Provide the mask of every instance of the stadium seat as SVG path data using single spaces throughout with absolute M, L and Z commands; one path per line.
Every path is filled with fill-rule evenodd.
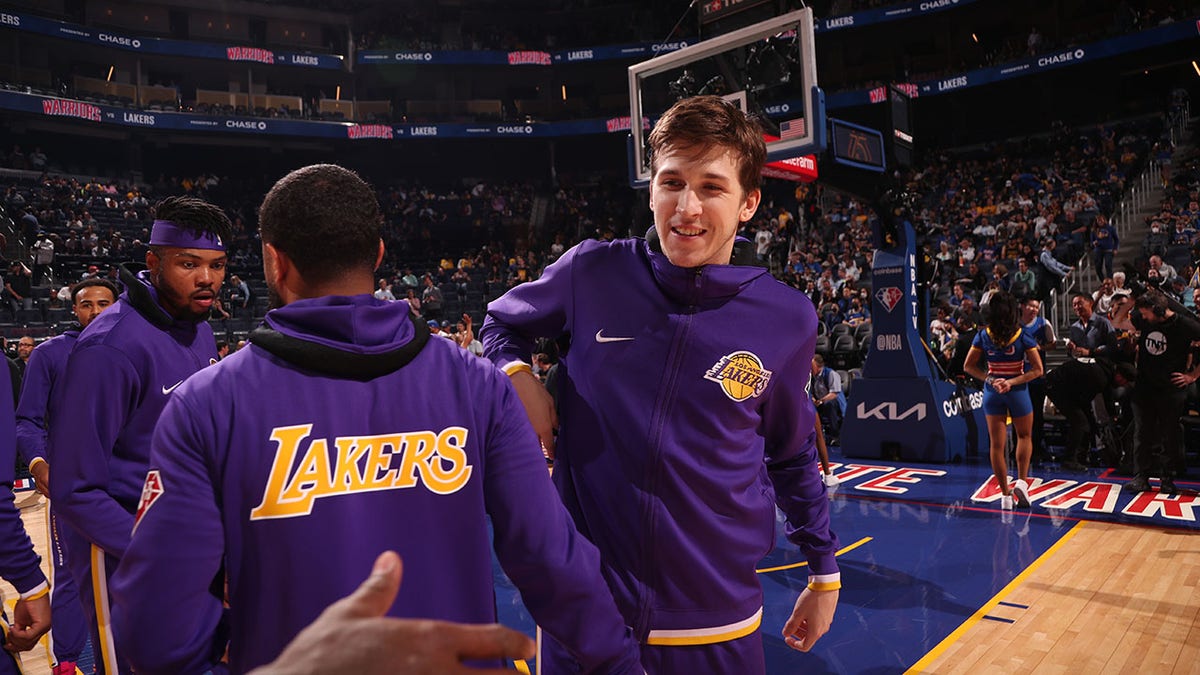
M 857 345 L 852 335 L 847 333 L 837 336 L 833 343 L 831 356 L 828 360 L 829 364 L 836 369 L 844 369 L 857 364 Z
M 819 334 L 816 338 L 815 353 L 822 355 L 823 358 L 828 358 L 831 350 L 831 344 L 828 336 L 823 334 Z
M 852 368 L 846 372 L 848 372 L 849 379 L 845 390 L 848 394 L 853 385 L 856 380 L 862 377 L 862 372 L 861 368 Z

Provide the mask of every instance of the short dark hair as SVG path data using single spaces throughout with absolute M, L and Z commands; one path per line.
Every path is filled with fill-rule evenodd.
M 657 171 L 656 158 L 669 147 L 685 147 L 694 146 L 706 151 L 716 146 L 727 146 L 733 150 L 739 165 L 739 181 L 745 193 L 760 188 L 762 169 L 766 159 L 766 148 L 760 125 L 737 107 L 717 96 L 704 95 L 683 99 L 668 109 L 656 123 L 647 140 L 651 153 L 652 170 Z
M 72 304 L 76 304 L 80 292 L 85 289 L 91 287 L 101 287 L 106 288 L 111 292 L 114 302 L 118 298 L 119 292 L 115 284 L 106 279 L 93 277 L 81 281 L 74 286 L 71 292 L 71 296 Z
M 357 173 L 334 164 L 316 164 L 292 171 L 277 182 L 266 195 L 259 210 L 259 223 L 262 240 L 287 255 L 303 277 L 317 283 L 326 282 L 346 272 L 363 268 L 374 271 L 381 234 L 382 218 L 375 192 Z
M 1135 299 L 1135 308 L 1141 309 L 1146 308 L 1151 310 L 1155 316 L 1164 317 L 1168 309 L 1170 309 L 1170 304 L 1165 294 L 1157 289 L 1149 288 Z
M 184 196 L 172 196 L 159 201 L 154 207 L 154 219 L 169 221 L 197 236 L 212 235 L 227 245 L 232 236 L 232 223 L 222 208 L 196 197 Z

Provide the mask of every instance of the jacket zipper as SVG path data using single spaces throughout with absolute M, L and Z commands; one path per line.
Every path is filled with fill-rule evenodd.
M 658 480 L 662 472 L 661 457 L 662 453 L 661 440 L 670 409 L 675 399 L 676 384 L 682 364 L 691 324 L 698 307 L 696 303 L 702 283 L 702 269 L 696 269 L 694 278 L 692 302 L 682 316 L 666 360 L 668 366 L 663 394 L 658 397 L 658 403 L 653 414 L 647 467 L 646 498 L 642 511 L 643 529 L 644 533 L 641 554 L 641 566 L 637 578 L 642 582 L 639 589 L 637 625 L 633 628 L 640 639 L 651 631 L 650 618 L 652 599 L 655 595 L 650 586 L 651 570 L 655 569 L 654 542 L 656 538 L 655 517 L 657 502 L 655 498 Z

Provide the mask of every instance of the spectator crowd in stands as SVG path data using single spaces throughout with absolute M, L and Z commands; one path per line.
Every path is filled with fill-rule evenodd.
M 1120 240 L 1108 221 L 1128 180 L 1166 140 L 1159 120 L 1143 120 L 1074 130 L 1058 125 L 1049 136 L 1011 141 L 972 150 L 939 153 L 904 178 L 912 192 L 923 197 L 913 215 L 925 261 L 924 274 L 931 296 L 932 347 L 951 363 L 954 346 L 981 324 L 989 294 L 996 289 L 1042 298 L 1062 283 L 1061 274 L 1090 252 L 1101 262 Z M 386 254 L 377 279 L 385 298 L 408 302 L 415 313 L 450 330 L 464 314 L 480 319 L 487 302 L 515 285 L 538 278 L 543 268 L 578 240 L 642 234 L 633 205 L 637 197 L 618 177 L 578 181 L 566 176 L 553 192 L 519 180 L 436 186 L 405 180 L 376 189 L 386 220 Z M 50 269 L 57 283 L 42 306 L 53 310 L 64 285 L 90 274 L 115 274 L 116 263 L 143 258 L 152 201 L 168 194 L 193 193 L 225 204 L 234 217 L 236 236 L 230 247 L 232 273 L 241 274 L 239 288 L 228 288 L 213 316 L 231 343 L 266 309 L 266 293 L 259 276 L 252 189 L 232 190 L 237 181 L 211 175 L 166 179 L 149 186 L 48 174 L 36 179 L 9 180 L 3 187 L 4 205 L 16 223 L 38 285 Z M 873 210 L 868 203 L 819 185 L 768 182 L 761 209 L 739 234 L 755 243 L 758 256 L 779 278 L 811 295 L 827 333 L 849 329 L 863 353 L 870 327 Z M 1193 272 L 1187 257 L 1196 238 L 1197 194 L 1195 187 L 1171 194 L 1151 224 L 1145 247 L 1152 254 L 1150 272 L 1186 277 Z M 548 205 L 537 232 L 530 231 L 535 201 Z M 15 169 L 24 156 L 16 147 L 5 159 Z M 1094 268 L 1111 280 L 1111 261 Z M 1192 175 L 1195 168 L 1181 168 L 1176 175 Z M 1155 237 L 1154 228 L 1174 234 Z M 17 302 L 13 322 L 24 306 Z

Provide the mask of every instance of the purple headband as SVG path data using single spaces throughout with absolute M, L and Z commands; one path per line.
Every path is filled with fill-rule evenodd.
M 149 245 L 224 251 L 225 247 L 219 237 L 211 233 L 204 233 L 199 238 L 190 229 L 182 227 L 170 221 L 164 220 L 154 220 Z

